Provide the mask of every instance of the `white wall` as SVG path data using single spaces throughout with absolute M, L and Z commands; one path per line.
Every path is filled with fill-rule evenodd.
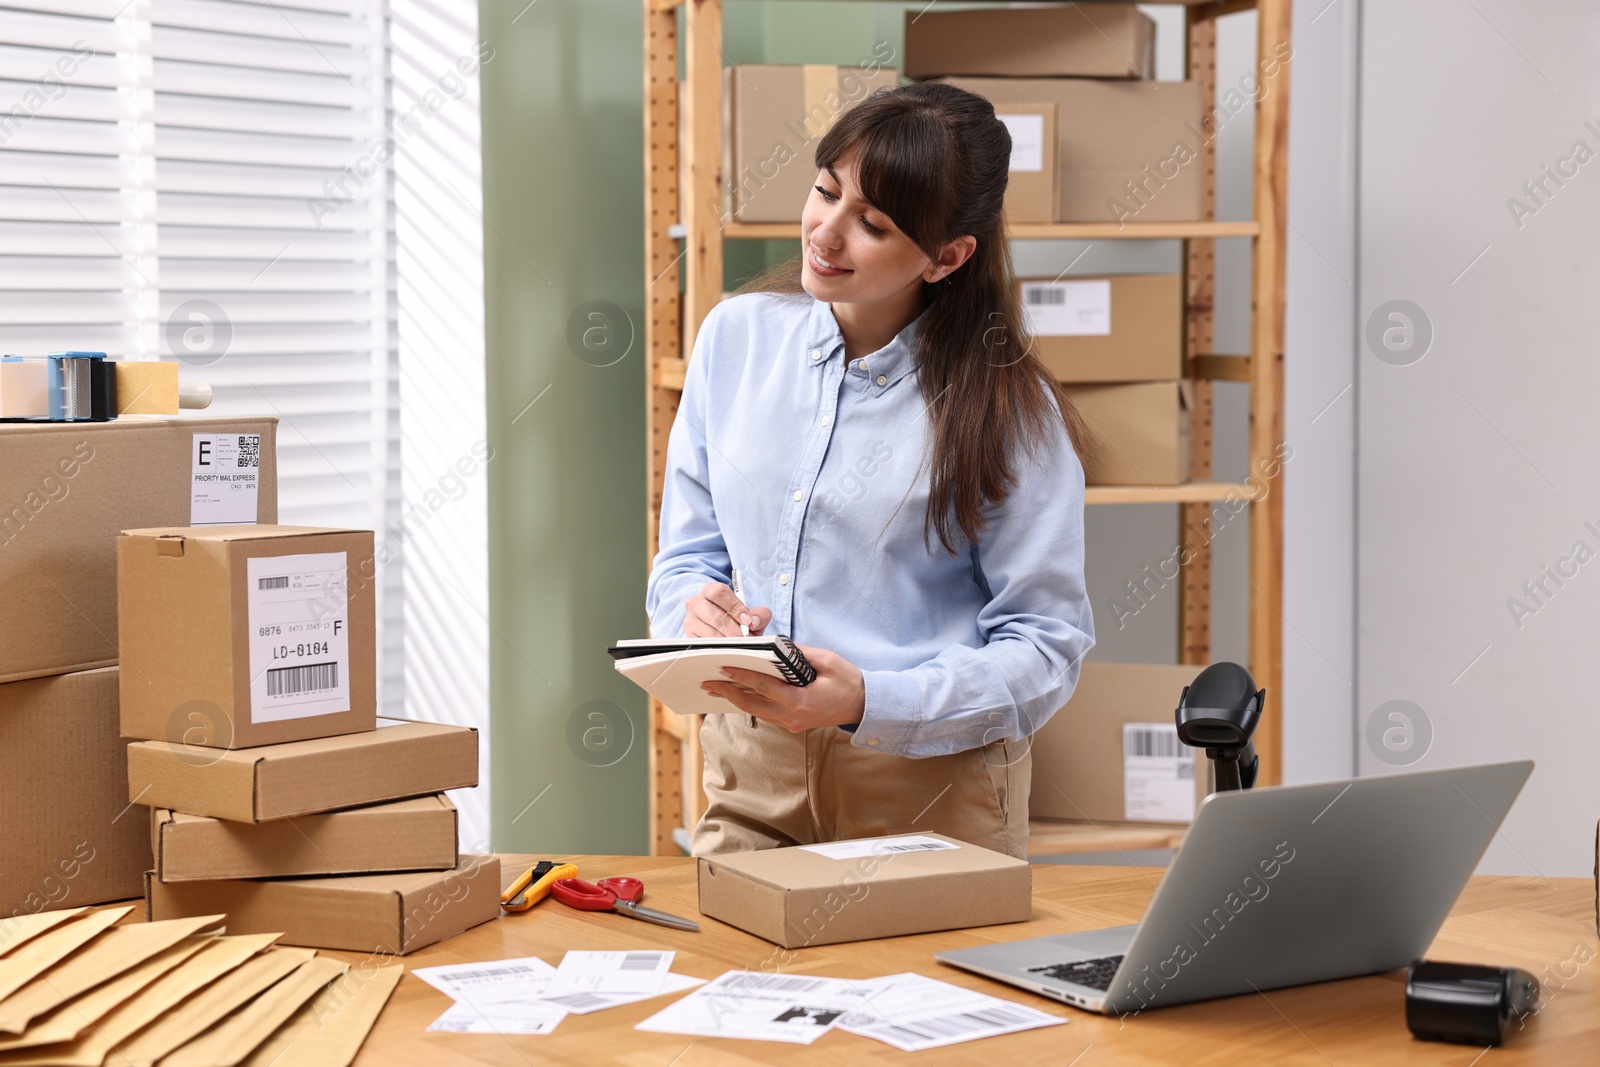
M 1533 11 L 1505 0 L 1388 0 L 1363 7 L 1359 306 L 1362 323 L 1389 300 L 1411 300 L 1432 329 L 1432 345 L 1418 361 L 1397 367 L 1361 343 L 1357 381 L 1359 420 L 1359 701 L 1362 724 L 1387 700 L 1411 700 L 1432 727 L 1431 747 L 1412 766 L 1426 768 L 1531 756 L 1539 766 L 1485 859 L 1485 872 L 1587 877 L 1600 805 L 1600 719 L 1595 714 L 1592 666 L 1600 627 L 1600 563 L 1561 559 L 1600 553 L 1600 479 L 1592 461 L 1600 442 L 1594 411 L 1600 364 L 1595 358 L 1596 233 L 1600 231 L 1600 161 L 1589 162 L 1533 200 L 1522 188 L 1583 143 L 1588 157 L 1600 152 L 1600 8 L 1584 0 L 1546 0 Z M 1362 771 L 1388 771 L 1401 755 L 1380 759 L 1364 740 L 1359 745 Z M 1532 209 L 1518 221 L 1507 203 L 1514 197 Z M 1529 597 L 1522 584 L 1543 579 L 1546 591 Z M 1545 579 L 1544 567 L 1565 567 L 1568 578 Z M 1529 610 L 1516 618 L 1513 599 Z
M 1354 603 L 1355 283 L 1358 7 L 1355 0 L 1297 0 L 1293 8 L 1290 102 L 1286 339 L 1285 438 L 1294 451 L 1285 469 L 1285 572 L 1283 605 L 1285 782 L 1298 782 L 1348 776 L 1355 770 L 1353 730 L 1355 693 Z

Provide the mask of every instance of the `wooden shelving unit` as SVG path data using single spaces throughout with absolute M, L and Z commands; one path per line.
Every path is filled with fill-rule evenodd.
M 1204 528 L 1216 501 L 1249 502 L 1249 670 L 1272 697 L 1256 736 L 1263 785 L 1281 782 L 1282 549 L 1283 493 L 1281 464 L 1273 464 L 1283 440 L 1283 359 L 1287 176 L 1288 63 L 1261 80 L 1255 110 L 1251 221 L 1215 221 L 1215 157 L 1212 143 L 1203 146 L 1204 220 L 1184 223 L 1016 225 L 1009 232 L 1012 239 L 1173 240 L 1183 241 L 1188 375 L 1196 380 L 1192 480 L 1183 486 L 1095 486 L 1086 492 L 1087 504 L 1177 503 L 1179 537 Z M 799 225 L 722 224 L 720 216 L 722 0 L 644 0 L 647 341 L 648 542 L 652 556 L 656 545 L 667 439 L 679 400 L 693 331 L 722 296 L 724 239 L 798 239 Z M 704 807 L 697 724 L 652 702 L 649 716 L 652 853 L 673 854 L 681 847 L 682 829 L 696 823 Z M 1290 0 L 1168 0 L 1186 9 L 1186 77 L 1201 84 L 1208 108 L 1216 103 L 1216 19 L 1240 12 L 1257 11 L 1257 61 L 1290 41 Z M 1219 239 L 1250 240 L 1252 251 L 1250 352 L 1240 355 L 1213 352 L 1214 250 Z M 1173 847 L 1184 828 L 1143 824 L 1033 823 L 1030 850 L 1037 854 Z M 1212 478 L 1213 381 L 1248 383 L 1250 484 L 1218 482 Z M 1179 657 L 1184 663 L 1210 663 L 1211 558 L 1209 545 L 1195 541 L 1179 576 Z M 678 79 L 680 50 L 685 74 L 680 110 Z
M 1098 240 L 1107 239 L 1127 240 L 1215 238 L 1255 236 L 1260 228 L 1253 222 L 1196 221 L 1163 223 L 1025 223 L 1013 225 L 1009 233 L 1015 239 Z M 800 225 L 782 223 L 760 224 L 729 222 L 723 228 L 724 239 L 799 239 Z

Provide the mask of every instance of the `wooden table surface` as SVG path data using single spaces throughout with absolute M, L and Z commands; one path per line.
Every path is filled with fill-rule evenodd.
M 791 953 L 697 913 L 694 860 L 668 857 L 571 857 L 587 879 L 626 874 L 646 880 L 646 904 L 701 921 L 701 933 L 672 930 L 613 914 L 579 912 L 548 900 L 526 913 L 503 917 L 401 959 L 408 968 L 536 955 L 555 966 L 567 949 L 672 948 L 678 953 L 672 970 L 709 980 L 733 968 L 840 977 L 871 977 L 910 970 L 1069 1018 L 1070 1023 L 913 1054 L 835 1029 L 809 1046 L 646 1033 L 632 1027 L 672 1001 L 667 997 L 565 1019 L 553 1034 L 541 1036 L 430 1034 L 425 1028 L 451 1004 L 449 998 L 408 973 L 402 980 L 355 1063 L 369 1067 L 448 1067 L 459 1064 L 677 1067 L 807 1063 L 1002 1063 L 1036 1065 L 1305 1065 L 1309 1067 L 1433 1064 L 1469 1067 L 1482 1054 L 1484 1064 L 1585 1064 L 1600 1061 L 1600 956 L 1596 947 L 1594 885 L 1585 879 L 1473 878 L 1428 954 L 1433 958 L 1523 967 L 1541 978 L 1546 1005 L 1504 1045 L 1485 1054 L 1483 1048 L 1416 1041 L 1404 1028 L 1404 971 L 1152 1011 L 1126 1020 L 1092 1014 L 937 963 L 931 954 L 939 949 L 1137 922 L 1163 872 L 1159 869 L 1035 865 L 1032 922 L 797 950 Z M 533 856 L 503 856 L 505 882 L 531 865 Z M 361 954 L 326 953 L 355 963 Z

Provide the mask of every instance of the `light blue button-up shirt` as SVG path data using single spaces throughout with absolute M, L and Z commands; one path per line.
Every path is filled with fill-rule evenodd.
M 1094 636 L 1083 570 L 1084 472 L 1059 422 L 1047 448 L 1012 460 L 1017 482 L 1004 505 L 987 507 L 988 525 L 977 543 L 963 541 L 954 557 L 923 531 L 930 484 L 923 454 L 932 437 L 911 351 L 920 318 L 879 351 L 845 364 L 844 341 L 830 306 L 807 295 L 759 294 L 737 296 L 715 306 L 699 330 L 668 448 L 659 541 L 646 595 L 653 637 L 682 635 L 688 598 L 709 581 L 730 583 L 732 568 L 739 568 L 746 602 L 774 612 L 766 631 L 832 651 L 863 669 L 866 707 L 853 743 L 909 757 L 940 755 L 1028 736 L 1068 701 Z

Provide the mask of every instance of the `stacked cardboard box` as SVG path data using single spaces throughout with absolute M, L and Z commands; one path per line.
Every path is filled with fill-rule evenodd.
M 116 541 L 120 529 L 149 525 L 276 522 L 275 418 L 130 417 L 108 422 L 0 423 L 0 584 L 9 607 L 0 616 L 0 805 L 7 813 L 7 831 L 0 839 L 0 916 L 22 916 L 139 896 L 151 856 L 139 809 L 129 807 L 123 744 L 119 739 Z
M 1177 275 L 1126 275 L 1096 278 L 1023 279 L 1018 283 L 1021 307 L 1033 341 L 1033 349 L 1053 375 L 1064 384 L 1092 430 L 1095 448 L 1085 460 L 1088 484 L 1175 485 L 1189 481 L 1193 386 L 1183 378 L 1182 279 Z
M 1155 23 L 1133 5 L 1093 4 L 1060 7 L 906 12 L 906 73 L 916 79 L 938 79 L 987 97 L 997 108 L 1013 135 L 1012 173 L 1032 176 L 1026 185 L 1047 184 L 1056 192 L 1051 216 L 1041 219 L 1008 199 L 1013 221 L 1096 222 L 1163 222 L 1195 220 L 1202 214 L 1204 125 L 1201 87 L 1195 82 L 1154 83 Z M 1042 138 L 1053 129 L 1048 145 Z
M 119 612 L 126 669 L 121 678 L 121 715 L 130 801 L 147 806 L 154 862 L 143 887 L 152 921 L 225 912 L 231 933 L 278 932 L 286 944 L 403 954 L 498 915 L 498 861 L 459 855 L 456 811 L 444 791 L 477 785 L 477 733 L 467 728 L 376 718 L 373 532 L 278 526 L 128 529 L 118 539 Z
M 1030 801 L 1030 815 L 1038 819 L 1183 823 L 1191 821 L 1198 804 L 1212 790 L 1209 762 L 1201 753 L 1178 742 L 1174 713 L 1183 690 L 1203 668 L 1195 665 L 1114 663 L 1090 661 L 1084 663 L 1072 699 L 1032 736 L 1034 786 Z
M 1154 22 L 1132 5 L 1090 4 L 1033 8 L 907 13 L 906 68 L 910 77 L 938 79 L 987 97 L 1011 132 L 1013 145 L 1006 208 L 1010 223 L 1138 223 L 1192 221 L 1202 217 L 1204 127 L 1201 89 L 1197 83 L 1154 83 Z M 1090 426 L 1096 447 L 1085 463 L 1089 484 L 1174 485 L 1189 480 L 1192 393 L 1183 371 L 1183 292 L 1178 274 L 1021 279 L 1018 293 L 1037 355 L 1070 392 Z
M 854 67 L 825 65 L 739 65 L 723 69 L 724 140 L 723 147 L 724 201 L 720 208 L 724 216 L 742 223 L 794 223 L 800 221 L 802 209 L 818 176 L 814 158 L 818 140 L 841 114 L 877 90 L 898 85 L 899 71 L 871 60 Z

